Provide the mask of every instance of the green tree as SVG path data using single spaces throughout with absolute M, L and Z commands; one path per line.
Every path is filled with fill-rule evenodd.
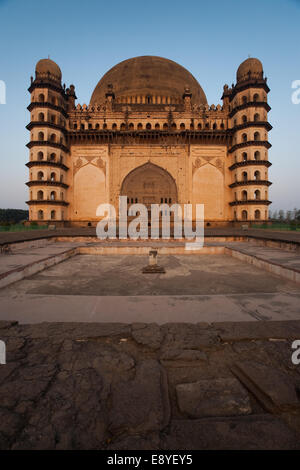
M 0 209 L 0 224 L 4 222 L 14 223 L 18 223 L 22 221 L 23 220 L 28 220 L 29 215 L 29 211 L 28 210 L 14 209 Z

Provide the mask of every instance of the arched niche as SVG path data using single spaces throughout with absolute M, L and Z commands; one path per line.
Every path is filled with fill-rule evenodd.
M 105 176 L 102 170 L 93 165 L 85 165 L 76 172 L 74 179 L 74 204 L 75 218 L 86 220 L 87 219 L 96 219 L 96 210 L 99 205 L 106 202 L 105 180 Z
M 148 207 L 152 204 L 160 204 L 162 203 L 173 204 L 177 202 L 177 187 L 174 179 L 169 172 L 158 166 L 149 162 L 134 169 L 125 177 L 121 186 L 121 190 L 120 194 L 127 197 L 129 199 L 129 203 L 136 202 L 144 204 Z
M 224 218 L 224 177 L 222 172 L 214 166 L 210 164 L 205 164 L 196 170 L 193 176 L 193 213 L 195 217 L 195 204 L 204 204 L 204 220 L 216 220 Z

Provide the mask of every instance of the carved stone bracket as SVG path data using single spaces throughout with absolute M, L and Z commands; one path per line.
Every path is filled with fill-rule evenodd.
M 106 173 L 106 164 L 100 156 L 99 157 L 95 156 L 86 156 L 82 157 L 78 157 L 75 162 L 74 167 L 74 175 L 81 168 L 86 165 L 91 164 L 101 169 Z M 98 159 L 95 161 L 93 160 Z M 82 161 L 85 160 L 86 162 Z
M 81 158 L 79 157 L 78 157 L 75 162 L 74 167 L 74 174 L 83 166 L 83 162 Z
M 196 159 L 193 163 L 192 166 L 192 170 L 193 174 L 199 168 L 207 163 L 208 163 L 214 166 L 218 169 L 224 174 L 224 163 L 222 160 L 222 159 L 214 157 L 215 156 L 202 156 L 203 161 L 198 156 Z
M 202 162 L 200 158 L 198 157 L 194 162 L 192 166 L 192 172 L 194 173 L 202 164 Z
M 96 161 L 96 166 L 103 170 L 106 175 L 106 163 L 100 156 Z
M 219 158 L 217 158 L 214 163 L 217 168 L 224 174 L 224 162 Z
M 204 156 L 203 158 L 209 163 L 216 157 L 210 156 Z

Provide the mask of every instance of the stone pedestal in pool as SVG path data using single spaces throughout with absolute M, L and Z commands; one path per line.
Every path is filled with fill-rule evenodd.
M 149 264 L 142 269 L 142 273 L 165 273 L 165 269 L 157 264 L 158 251 L 156 250 L 150 250 L 149 253 Z

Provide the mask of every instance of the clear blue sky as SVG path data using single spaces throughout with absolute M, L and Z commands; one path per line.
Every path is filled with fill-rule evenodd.
M 187 2 L 176 0 L 154 0 L 146 2 L 139 0 L 115 1 L 89 0 L 53 0 L 48 2 L 40 0 L 0 0 L 0 79 L 5 81 L 7 88 L 7 105 L 0 105 L 0 159 L 0 208 L 26 208 L 28 169 L 24 166 L 28 159 L 28 151 L 25 145 L 29 139 L 29 134 L 25 127 L 29 120 L 29 112 L 25 109 L 29 103 L 28 87 L 37 61 L 49 55 L 61 67 L 65 84 L 75 83 L 79 103 L 88 103 L 93 90 L 102 75 L 110 68 L 122 60 L 139 55 L 156 55 L 172 59 L 187 68 L 196 78 L 203 88 L 211 105 L 220 103 L 223 85 L 234 83 L 237 66 L 250 55 L 259 58 L 263 63 L 270 88 L 269 101 L 272 108 L 269 118 L 274 128 L 268 137 L 273 146 L 269 155 L 273 165 L 270 170 L 272 209 L 291 209 L 300 205 L 300 157 L 299 132 L 300 105 L 291 104 L 292 80 L 300 80 L 299 46 L 300 42 L 300 0 L 254 0 L 250 2 L 241 0 L 213 1 L 191 0 Z

